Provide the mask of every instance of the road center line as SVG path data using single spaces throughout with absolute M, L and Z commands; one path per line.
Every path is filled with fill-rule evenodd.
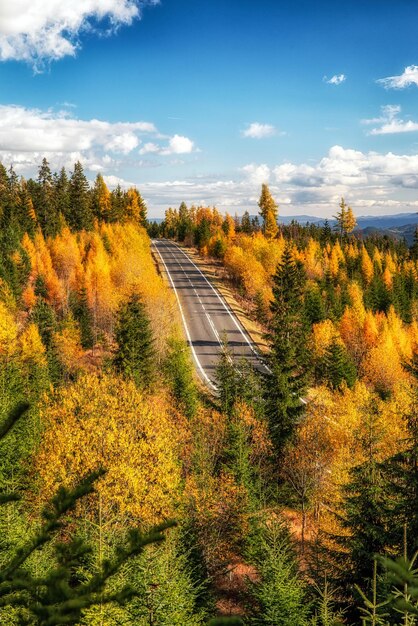
M 188 341 L 195 361 L 199 370 L 206 382 L 213 390 L 217 390 L 216 386 L 209 378 L 203 368 L 198 358 L 192 342 L 190 334 L 185 317 L 180 299 L 176 288 L 173 280 L 166 264 L 155 242 L 153 245 L 157 251 L 160 258 L 163 264 L 168 277 L 175 294 L 180 311 L 183 323 Z

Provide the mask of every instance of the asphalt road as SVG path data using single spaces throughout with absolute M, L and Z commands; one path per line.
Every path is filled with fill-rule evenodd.
M 192 353 L 198 374 L 203 381 L 212 389 L 216 389 L 215 370 L 221 347 L 222 341 L 226 340 L 236 362 L 244 358 L 251 362 L 259 371 L 266 371 L 266 367 L 260 359 L 251 340 L 221 295 L 185 252 L 169 240 L 153 240 L 154 247 L 162 262 L 171 286 L 175 292 L 181 313 L 186 334 Z

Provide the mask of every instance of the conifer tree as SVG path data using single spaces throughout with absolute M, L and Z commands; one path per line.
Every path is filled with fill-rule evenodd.
M 71 303 L 71 307 L 73 315 L 79 326 L 81 335 L 81 344 L 83 348 L 88 349 L 92 348 L 94 344 L 93 327 L 93 317 L 88 304 L 87 289 L 83 286 L 76 294 L 72 294 Z
M 139 388 L 146 389 L 152 383 L 154 371 L 154 353 L 152 332 L 145 306 L 139 294 L 133 293 L 125 304 L 119 310 L 115 333 L 115 338 L 118 345 L 118 349 L 113 361 L 115 368 L 133 379 Z
M 250 591 L 256 603 L 256 607 L 248 619 L 248 623 L 252 626 L 307 626 L 309 605 L 306 601 L 304 586 L 299 576 L 295 556 L 292 549 L 288 531 L 281 523 L 272 521 L 269 525 L 265 525 L 262 530 L 260 544 L 255 561 L 259 575 L 259 581 L 250 585 Z
M 307 374 L 306 323 L 304 318 L 302 301 L 304 274 L 293 258 L 291 248 L 288 243 L 274 276 L 273 289 L 273 300 L 271 304 L 272 321 L 269 336 L 271 351 L 268 361 L 271 372 L 265 376 L 265 388 L 264 393 L 266 411 L 271 437 L 277 453 L 284 443 L 292 434 L 296 424 L 303 414 L 304 406 L 302 398 L 306 388 Z
M 325 379 L 333 389 L 339 389 L 344 382 L 349 388 L 353 387 L 356 380 L 356 368 L 347 351 L 340 341 L 333 340 L 327 349 L 323 361 L 323 376 Z
M 18 609 L 20 624 L 38 624 L 42 626 L 52 626 L 60 624 L 76 625 L 80 623 L 84 610 L 98 604 L 124 604 L 139 594 L 131 585 L 125 585 L 116 592 L 109 588 L 108 582 L 131 561 L 141 555 L 147 545 L 159 543 L 164 540 L 164 531 L 173 526 L 172 521 L 153 528 L 147 533 L 142 533 L 137 529 L 131 529 L 117 547 L 113 557 L 103 562 L 99 569 L 89 577 L 80 576 L 79 572 L 92 552 L 90 546 L 81 539 L 69 538 L 64 542 L 56 540 L 57 534 L 64 529 L 66 521 L 79 500 L 93 493 L 95 481 L 105 474 L 103 468 L 88 474 L 72 489 L 61 488 L 42 512 L 42 523 L 31 534 L 31 538 L 11 555 L 1 558 L 0 575 L 0 607 L 9 610 Z M 0 425 L 0 440 L 4 439 L 29 408 L 26 403 L 20 403 Z M 48 563 L 44 571 L 33 574 L 28 564 L 32 556 L 46 547 L 50 547 Z M 0 506 L 6 506 L 22 497 L 20 493 L 0 493 Z
M 91 229 L 93 225 L 93 214 L 91 208 L 90 190 L 89 185 L 84 173 L 81 163 L 77 161 L 74 166 L 74 169 L 69 182 L 70 212 L 68 218 L 68 222 L 71 228 L 78 230 L 86 229 L 87 230 Z
M 63 166 L 58 174 L 54 174 L 53 184 L 54 188 L 54 199 L 58 215 L 65 219 L 68 223 L 70 211 L 69 180 L 66 171 Z
M 359 438 L 359 443 L 363 449 L 366 459 L 362 464 L 354 467 L 350 473 L 350 481 L 344 488 L 343 511 L 339 519 L 345 532 L 343 536 L 334 537 L 335 543 L 340 546 L 341 552 L 337 554 L 335 563 L 338 582 L 342 589 L 349 604 L 353 608 L 356 584 L 368 594 L 370 590 L 373 577 L 373 562 L 376 555 L 388 555 L 393 547 L 393 537 L 395 529 L 391 522 L 389 490 L 388 483 L 377 456 L 382 435 L 376 406 L 371 405 L 364 413 L 364 432 Z
M 351 208 L 346 205 L 344 198 L 341 198 L 340 206 L 340 210 L 334 217 L 337 223 L 336 228 L 340 234 L 340 238 L 352 232 L 357 224 L 356 219 Z
M 39 169 L 37 181 L 36 192 L 33 199 L 34 203 L 35 212 L 42 230 L 45 235 L 56 235 L 58 228 L 58 216 L 54 199 L 54 194 L 53 177 L 47 159 L 43 158 L 42 163 Z
M 188 418 L 192 418 L 196 412 L 197 406 L 197 391 L 193 376 L 193 369 L 190 360 L 188 346 L 183 340 L 172 338 L 169 342 L 169 348 L 165 366 L 169 381 L 170 386 L 174 397 L 180 408 Z
M 326 316 L 325 311 L 324 299 L 320 290 L 317 285 L 315 285 L 307 290 L 305 296 L 304 305 L 306 317 L 310 324 L 315 324 L 324 320 Z
M 278 232 L 277 220 L 278 212 L 278 207 L 271 194 L 267 184 L 263 184 L 258 204 L 260 209 L 259 213 L 263 219 L 263 231 L 266 238 L 271 239 L 275 238 Z
M 412 359 L 405 365 L 412 378 L 411 403 L 409 411 L 405 418 L 407 429 L 407 437 L 405 449 L 385 461 L 383 465 L 384 474 L 390 490 L 390 497 L 393 507 L 393 518 L 399 520 L 396 526 L 398 546 L 401 542 L 402 530 L 404 526 L 408 537 L 408 543 L 411 554 L 418 550 L 418 351 L 415 347 Z
M 331 228 L 327 219 L 324 222 L 322 229 L 321 227 L 320 239 L 322 244 L 325 245 L 330 242 L 332 241 L 332 232 Z
M 250 216 L 248 211 L 245 211 L 241 219 L 241 221 L 240 228 L 242 232 L 246 234 L 250 234 L 252 229 L 251 224 Z
M 125 198 L 124 194 L 120 185 L 118 184 L 116 188 L 111 192 L 111 214 L 110 221 L 117 222 L 122 221 L 124 216 L 125 210 Z

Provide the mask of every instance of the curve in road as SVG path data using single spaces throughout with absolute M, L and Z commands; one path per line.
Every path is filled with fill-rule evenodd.
M 256 349 L 250 338 L 224 299 L 204 274 L 184 251 L 172 241 L 162 239 L 151 241 L 163 265 L 171 286 L 175 293 L 187 338 L 199 376 L 212 390 L 216 391 L 215 371 L 223 341 L 226 341 L 235 360 L 246 359 L 261 372 L 269 371 Z

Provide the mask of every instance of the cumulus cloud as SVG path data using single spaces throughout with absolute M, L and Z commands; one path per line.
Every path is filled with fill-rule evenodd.
M 37 70 L 45 61 L 61 59 L 66 56 L 74 56 L 80 45 L 80 33 L 88 31 L 96 31 L 109 35 L 122 25 L 129 25 L 141 16 L 141 11 L 144 6 L 158 4 L 159 0 L 73 0 L 67 3 L 60 0 L 15 0 L 0 3 L 0 61 L 20 60 L 32 63 Z
M 225 179 L 210 177 L 169 181 L 149 182 L 140 185 L 141 190 L 151 210 L 151 214 L 161 215 L 167 207 L 179 204 L 183 200 L 190 204 L 216 205 L 220 210 L 236 211 L 241 213 L 246 209 L 256 214 L 261 184 L 267 181 L 283 215 L 294 215 L 301 214 L 329 216 L 334 214 L 343 195 L 358 214 L 365 209 L 370 214 L 391 213 L 402 211 L 415 211 L 418 205 L 416 198 L 418 186 L 418 155 L 404 155 L 391 153 L 365 152 L 334 145 L 326 155 L 315 163 L 301 163 L 285 162 L 274 167 L 263 164 L 251 163 L 240 169 L 237 176 Z
M 252 122 L 242 133 L 243 137 L 247 138 L 260 139 L 272 136 L 276 134 L 276 130 L 274 126 L 269 124 L 263 124 L 256 122 Z
M 254 164 L 250 164 L 243 167 L 242 170 L 251 182 L 251 183 L 256 185 L 260 185 L 269 181 L 270 177 L 270 168 L 265 164 L 258 165 Z
M 95 119 L 82 120 L 72 116 L 66 111 L 57 113 L 52 110 L 44 111 L 12 105 L 0 105 L 0 160 L 7 164 L 13 164 L 18 171 L 24 171 L 37 166 L 44 155 L 53 167 L 70 166 L 77 160 L 93 171 L 113 168 L 124 162 L 142 143 L 145 137 L 159 142 L 162 136 L 153 123 L 145 121 L 125 122 L 109 122 Z M 186 137 L 175 135 L 168 139 L 168 144 L 162 148 L 152 141 L 144 143 L 144 153 L 169 154 L 185 154 L 193 150 L 193 142 Z
M 418 131 L 418 123 L 410 120 L 403 120 L 398 117 L 401 111 L 401 107 L 398 105 L 388 105 L 381 107 L 381 116 L 376 118 L 362 120 L 362 123 L 368 125 L 375 124 L 379 124 L 379 126 L 371 129 L 367 134 L 374 135 L 380 135 L 400 133 L 411 132 Z
M 337 75 L 333 75 L 332 77 L 328 79 L 327 75 L 323 77 L 323 81 L 331 85 L 339 85 L 345 81 L 347 77 L 346 76 L 344 73 Z
M 131 182 L 129 182 L 124 179 L 114 175 L 104 175 L 103 178 L 107 186 L 111 188 L 111 189 L 117 187 L 118 185 L 124 189 L 127 189 L 135 186 L 135 184 Z
M 150 154 L 155 154 L 165 156 L 183 154 L 188 154 L 194 151 L 194 142 L 187 137 L 176 134 L 169 139 L 168 145 L 160 145 L 154 142 L 146 142 L 139 151 L 141 155 Z
M 376 81 L 379 84 L 383 85 L 385 89 L 403 89 L 411 85 L 418 85 L 418 65 L 410 65 L 405 68 L 402 74 L 388 77 L 380 79 Z

